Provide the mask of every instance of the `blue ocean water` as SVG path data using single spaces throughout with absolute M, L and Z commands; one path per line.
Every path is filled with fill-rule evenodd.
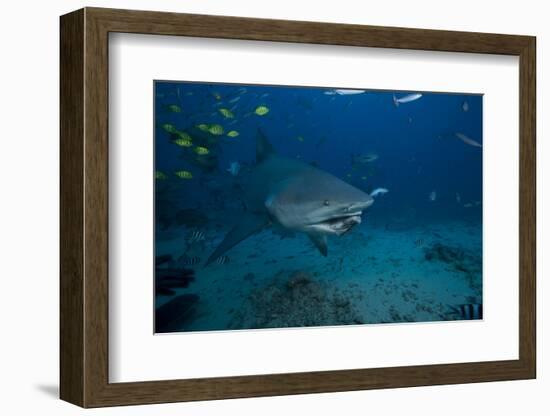
M 156 332 L 348 325 L 475 319 L 482 319 L 482 95 L 410 91 L 344 90 L 325 88 L 196 83 L 157 81 L 155 85 L 155 178 Z M 369 195 L 378 187 L 388 192 L 376 192 L 373 204 L 364 210 L 360 223 L 340 236 L 328 236 L 328 255 L 324 257 L 305 235 L 268 225 L 206 264 L 208 258 L 247 211 L 247 182 L 260 171 L 256 167 L 256 145 L 259 129 L 280 156 L 322 169 Z

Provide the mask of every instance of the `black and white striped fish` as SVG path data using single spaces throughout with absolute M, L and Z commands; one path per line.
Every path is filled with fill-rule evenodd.
M 219 265 L 221 265 L 229 263 L 230 260 L 228 256 L 219 256 L 214 262 Z
M 464 320 L 476 320 L 483 319 L 483 304 L 463 304 L 456 306 L 451 307 L 454 314 L 460 315 L 460 318 Z
M 206 240 L 205 239 L 205 233 L 199 230 L 195 230 L 191 232 L 188 237 L 188 242 L 191 243 L 202 241 Z
M 197 256 L 184 256 L 181 260 L 184 265 L 190 266 L 199 264 L 201 262 L 201 258 Z

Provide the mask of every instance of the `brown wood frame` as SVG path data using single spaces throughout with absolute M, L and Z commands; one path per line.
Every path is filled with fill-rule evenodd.
M 92 8 L 85 8 L 63 16 L 60 20 L 61 38 L 61 121 L 61 158 L 60 327 L 60 395 L 62 399 L 83 407 L 92 407 L 340 391 L 536 378 L 535 282 L 536 214 L 535 200 L 536 42 L 535 37 L 508 35 L 336 24 Z M 109 383 L 108 374 L 108 38 L 109 32 L 117 32 L 356 46 L 511 55 L 520 56 L 520 140 L 518 144 L 520 155 L 520 216 L 519 321 L 519 360 L 280 374 L 126 383 Z

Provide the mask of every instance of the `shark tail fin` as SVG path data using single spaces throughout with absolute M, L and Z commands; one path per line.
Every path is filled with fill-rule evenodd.
M 393 96 L 393 102 L 396 108 L 397 107 L 399 106 L 399 102 L 396 97 L 394 93 Z
M 269 222 L 269 218 L 265 215 L 257 215 L 248 213 L 243 215 L 243 216 L 239 223 L 231 229 L 224 239 L 210 256 L 203 267 L 205 267 L 214 261 L 240 242 L 264 228 Z
M 256 142 L 256 163 L 260 163 L 266 159 L 271 155 L 275 153 L 275 151 L 273 147 L 263 132 L 259 127 L 257 131 Z

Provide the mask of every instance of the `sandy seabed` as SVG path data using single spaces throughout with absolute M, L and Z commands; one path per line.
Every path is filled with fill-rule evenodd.
M 250 237 L 226 253 L 229 262 L 203 267 L 202 263 L 186 266 L 195 270 L 195 280 L 187 288 L 177 289 L 174 296 L 156 296 L 156 306 L 160 307 L 178 295 L 185 294 L 199 295 L 197 299 L 168 331 L 226 330 L 266 328 L 437 321 L 462 319 L 454 308 L 461 304 L 482 303 L 481 224 L 455 221 L 425 224 L 402 231 L 391 231 L 386 227 L 362 223 L 344 236 L 329 238 L 329 255 L 323 258 L 304 234 L 285 239 L 267 230 Z M 205 241 L 198 247 L 191 247 L 184 237 L 190 233 L 183 228 L 176 233 L 179 237 L 157 242 L 157 254 L 171 254 L 175 260 L 186 253 L 187 258 L 196 257 L 203 262 L 224 235 L 218 231 L 205 232 Z

